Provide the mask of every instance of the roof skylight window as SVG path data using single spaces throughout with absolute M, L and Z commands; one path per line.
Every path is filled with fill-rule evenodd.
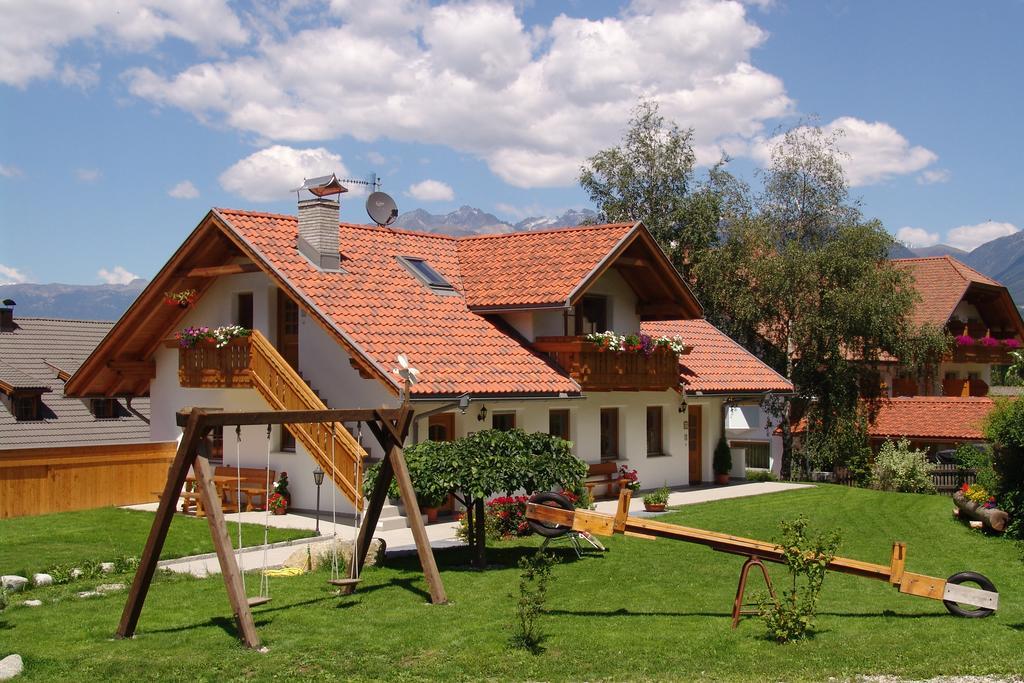
M 425 260 L 421 258 L 405 256 L 400 256 L 399 260 L 415 277 L 432 290 L 439 293 L 450 293 L 455 291 L 453 286 L 435 269 Z

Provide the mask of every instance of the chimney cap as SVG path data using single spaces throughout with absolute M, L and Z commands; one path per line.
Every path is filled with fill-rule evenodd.
M 16 306 L 16 302 L 12 299 L 8 298 L 3 300 L 3 302 L 2 302 L 4 306 Z
M 329 175 L 306 179 L 301 187 L 294 189 L 297 193 L 305 190 L 318 197 L 322 197 L 330 195 L 343 193 L 349 191 L 341 183 L 334 173 Z

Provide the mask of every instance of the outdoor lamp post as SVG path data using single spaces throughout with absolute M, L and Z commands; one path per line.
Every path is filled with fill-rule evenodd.
M 314 481 L 317 488 L 316 507 L 316 531 L 317 535 L 320 535 L 319 523 L 320 501 L 320 491 L 324 478 L 324 471 L 318 466 L 313 472 Z

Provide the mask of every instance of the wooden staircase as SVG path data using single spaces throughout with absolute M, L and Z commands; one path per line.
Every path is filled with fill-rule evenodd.
M 357 463 L 361 463 L 367 454 L 342 423 L 314 423 L 310 424 L 290 424 L 285 426 L 310 454 L 325 474 L 357 509 L 363 510 L 362 482 L 357 480 Z M 249 374 L 252 387 L 258 391 L 274 410 L 327 410 L 326 406 L 310 386 L 287 362 L 259 331 L 253 330 L 250 340 Z M 335 461 L 332 466 L 332 447 Z

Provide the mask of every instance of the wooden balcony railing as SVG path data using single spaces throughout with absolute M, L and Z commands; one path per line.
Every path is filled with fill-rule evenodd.
M 983 380 L 977 379 L 944 379 L 942 384 L 943 392 L 943 396 L 950 397 L 983 397 L 988 395 L 989 387 Z
M 667 348 L 658 348 L 650 356 L 637 352 L 623 352 L 607 351 L 579 337 L 538 337 L 533 345 L 536 350 L 544 353 L 572 377 L 586 391 L 646 390 L 650 391 L 665 390 L 677 387 L 680 382 L 680 371 L 678 355 Z
M 899 397 L 902 396 L 915 396 L 919 394 L 919 388 L 918 381 L 913 378 L 898 378 L 893 381 L 893 396 Z
M 233 338 L 225 347 L 217 348 L 211 343 L 203 343 L 191 348 L 179 348 L 179 382 L 182 387 L 211 388 L 247 388 L 251 386 L 250 377 L 250 337 Z
M 209 388 L 255 388 L 274 410 L 327 410 L 326 406 L 298 374 L 259 331 L 254 330 L 250 337 L 235 339 L 221 349 L 203 345 L 190 349 L 179 349 L 179 376 L 182 386 Z M 352 504 L 362 510 L 363 499 L 356 464 L 366 457 L 366 453 L 341 423 L 313 423 L 309 424 L 289 424 L 285 426 Z

